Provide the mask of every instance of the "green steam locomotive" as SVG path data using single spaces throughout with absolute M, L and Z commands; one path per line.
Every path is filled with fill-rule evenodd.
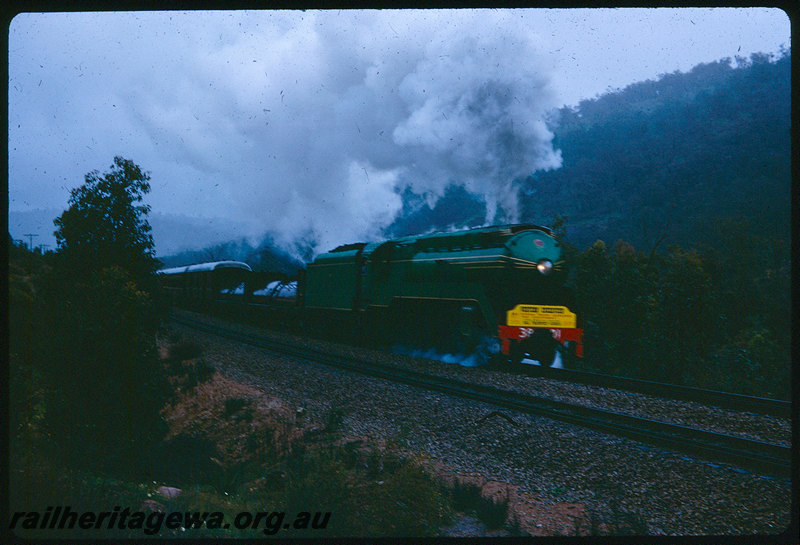
M 564 286 L 565 276 L 560 246 L 548 228 L 527 224 L 516 224 L 400 238 L 381 242 L 349 244 L 320 255 L 308 266 L 298 285 L 298 299 L 310 324 L 337 325 L 358 330 L 363 336 L 392 343 L 410 343 L 449 352 L 476 353 L 517 362 L 526 357 L 551 366 L 559 352 L 568 357 L 582 357 L 582 332 L 571 292 Z

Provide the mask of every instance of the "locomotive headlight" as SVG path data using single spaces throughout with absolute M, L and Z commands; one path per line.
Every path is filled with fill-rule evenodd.
M 541 259 L 537 265 L 537 269 L 541 274 L 546 275 L 550 274 L 553 268 L 553 262 L 547 259 Z

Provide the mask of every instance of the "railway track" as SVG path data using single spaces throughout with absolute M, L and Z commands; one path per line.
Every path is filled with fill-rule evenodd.
M 693 402 L 722 408 L 790 419 L 792 415 L 792 403 L 788 401 L 739 394 L 647 380 L 583 371 L 534 365 L 518 365 L 512 368 L 508 367 L 502 368 L 504 371 L 580 384 L 604 387 L 640 393 L 662 398 Z M 251 303 L 251 307 L 264 309 L 265 305 Z
M 520 372 L 530 375 L 569 382 L 599 386 L 629 391 L 671 399 L 690 401 L 722 408 L 786 418 L 791 418 L 791 402 L 781 400 L 743 395 L 666 383 L 573 370 L 527 365 Z
M 791 449 L 784 446 L 637 417 L 537 397 L 425 374 L 416 371 L 380 364 L 363 359 L 346 358 L 306 347 L 300 347 L 287 343 L 267 339 L 261 336 L 215 326 L 172 313 L 171 320 L 195 329 L 261 348 L 277 354 L 315 363 L 319 363 L 362 374 L 409 385 L 524 413 L 538 415 L 601 432 L 624 437 L 706 459 L 733 464 L 757 472 L 787 477 L 791 469 Z

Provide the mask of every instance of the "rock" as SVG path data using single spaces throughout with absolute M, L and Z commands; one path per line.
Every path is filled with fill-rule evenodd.
M 165 486 L 162 486 L 157 489 L 157 493 L 163 497 L 169 499 L 173 499 L 178 497 L 182 492 L 182 490 L 178 488 Z
M 144 501 L 140 510 L 145 511 L 145 510 L 153 512 L 163 512 L 164 506 L 160 503 L 154 500 L 149 499 Z

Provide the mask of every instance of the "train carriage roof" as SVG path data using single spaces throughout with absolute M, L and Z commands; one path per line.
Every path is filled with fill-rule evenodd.
M 251 267 L 245 263 L 236 261 L 218 261 L 216 262 L 211 262 L 195 264 L 190 265 L 163 269 L 157 271 L 157 274 L 171 275 L 178 274 L 217 270 L 219 269 L 234 268 L 248 271 L 252 271 Z

